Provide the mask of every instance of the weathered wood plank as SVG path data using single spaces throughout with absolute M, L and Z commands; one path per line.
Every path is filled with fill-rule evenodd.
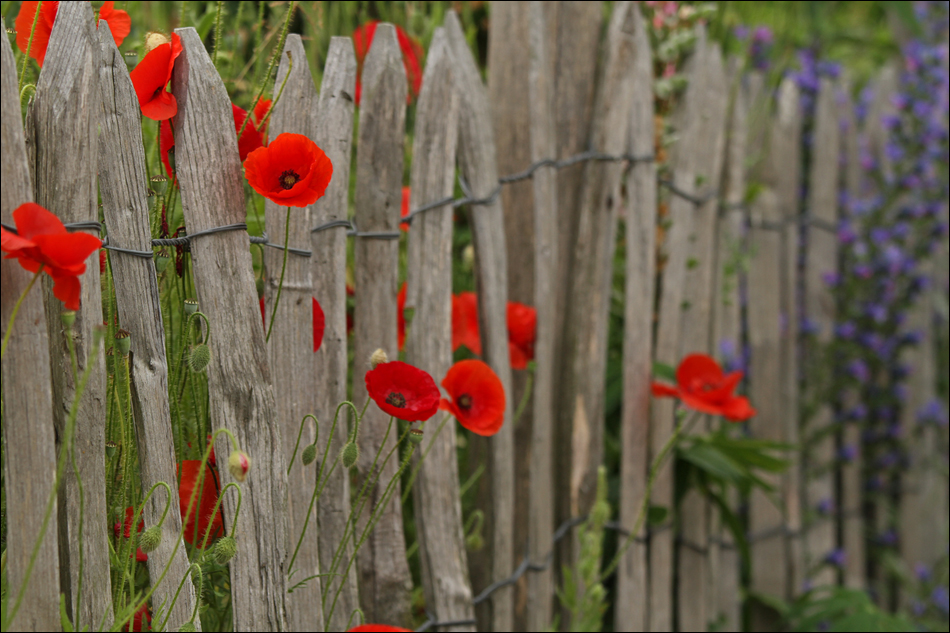
M 833 227 L 837 224 L 837 211 L 839 176 L 839 127 L 834 83 L 827 79 L 822 79 L 817 101 L 808 206 L 812 217 Z M 825 346 L 832 338 L 835 314 L 834 297 L 824 280 L 824 275 L 838 271 L 836 236 L 832 231 L 811 224 L 808 229 L 805 280 L 805 313 L 816 329 L 815 344 L 805 351 L 814 359 L 818 351 L 815 346 Z M 833 472 L 826 469 L 835 457 L 834 436 L 830 435 L 816 442 L 806 456 L 806 507 L 815 507 L 824 499 L 835 501 Z M 808 529 L 804 541 L 806 561 L 810 568 L 819 563 L 836 545 L 836 527 L 833 521 L 818 521 Z M 808 425 L 809 433 L 821 433 L 835 423 L 830 402 L 818 408 Z M 826 566 L 812 577 L 816 585 L 832 584 L 836 578 L 834 570 Z M 824 386 L 812 384 L 805 387 L 813 393 Z
M 91 8 L 88 3 L 69 3 L 60 7 L 47 50 L 47 55 L 37 86 L 31 121 L 36 202 L 55 213 L 64 222 L 98 221 L 96 180 L 98 123 L 101 110 L 98 83 L 100 50 Z M 106 379 L 104 355 L 98 354 L 81 400 L 75 435 L 75 451 L 84 494 L 83 569 L 81 605 L 75 605 L 79 575 L 79 485 L 71 468 L 67 468 L 60 494 L 60 560 L 61 590 L 67 595 L 67 613 L 82 626 L 96 626 L 105 617 L 107 626 L 112 620 L 111 587 L 107 533 L 92 528 L 96 523 L 91 517 L 106 517 L 104 452 L 106 411 Z M 48 276 L 44 281 L 53 383 L 54 420 L 57 430 L 57 442 L 61 442 L 68 412 L 76 390 L 61 318 L 63 304 L 53 296 Z M 93 357 L 94 329 L 103 323 L 98 264 L 94 259 L 80 278 L 83 293 L 74 328 L 78 369 L 80 376 Z
M 342 416 L 331 442 L 330 433 L 336 407 L 347 398 L 348 359 L 346 317 L 346 226 L 313 232 L 311 238 L 313 295 L 324 310 L 325 326 L 323 342 L 315 357 L 315 373 L 321 386 L 316 391 L 315 413 L 320 422 L 318 455 L 322 456 L 329 440 L 328 460 L 335 459 L 342 449 L 346 438 L 346 417 Z M 314 227 L 347 219 L 352 145 L 356 64 L 352 42 L 349 38 L 332 37 L 318 100 L 312 104 L 315 140 L 332 161 L 334 174 L 324 197 L 312 207 L 311 218 Z M 350 510 L 350 475 L 339 467 L 329 478 L 318 507 L 320 560 L 322 569 L 329 570 L 338 545 L 346 548 L 338 569 L 345 570 L 352 554 L 352 542 L 343 537 Z M 345 582 L 336 610 L 330 615 L 326 630 L 345 630 L 349 615 L 360 606 L 355 565 L 345 577 L 324 577 L 323 584 L 329 595 L 334 595 L 341 582 Z
M 423 423 L 426 433 L 422 447 L 427 456 L 422 463 L 415 486 L 415 514 L 423 583 L 427 608 L 442 621 L 471 620 L 474 616 L 460 501 L 455 420 L 449 419 L 436 436 L 444 412 Z M 447 373 L 452 363 L 451 309 L 452 279 L 452 208 L 445 206 L 414 217 L 409 234 L 409 263 L 407 306 L 416 308 L 406 344 L 407 361 L 440 380 Z M 454 188 L 460 102 L 452 75 L 452 59 L 442 27 L 436 29 L 427 56 L 426 67 L 416 113 L 411 184 L 411 201 L 414 208 L 451 196 Z M 454 631 L 474 631 L 476 627 L 470 625 L 447 629 Z
M 553 459 L 554 382 L 556 362 L 554 355 L 556 308 L 555 276 L 558 259 L 558 225 L 557 174 L 553 167 L 544 167 L 535 172 L 532 183 L 534 235 L 534 303 L 537 313 L 535 348 L 536 367 L 533 386 L 530 456 L 531 468 L 528 501 L 528 538 L 530 545 L 529 555 L 534 563 L 545 564 L 553 545 L 554 514 Z M 548 38 L 550 13 L 541 2 L 530 2 L 528 21 L 530 48 L 528 83 L 528 100 L 531 106 L 530 135 L 531 160 L 536 161 L 556 155 L 553 55 Z M 533 574 L 528 578 L 526 630 L 543 630 L 549 627 L 553 617 L 553 568 Z
M 705 49 L 700 119 L 700 133 L 695 147 L 697 188 L 710 198 L 695 210 L 693 230 L 690 240 L 690 261 L 687 267 L 681 348 L 681 357 L 693 353 L 711 353 L 716 231 L 720 200 L 718 193 L 722 179 L 728 98 L 725 70 L 720 49 L 715 43 Z M 683 541 L 679 548 L 678 619 L 681 630 L 700 631 L 706 630 L 710 618 L 707 610 L 709 589 L 708 562 L 710 505 L 698 491 L 692 491 L 683 499 L 680 511 L 681 536 Z
M 407 84 L 395 30 L 392 25 L 381 24 L 377 28 L 370 50 L 364 62 L 357 153 L 356 223 L 361 231 L 398 232 L 402 190 L 406 96 Z M 353 393 L 356 402 L 361 403 L 368 397 L 363 375 L 370 369 L 368 360 L 375 349 L 383 348 L 394 360 L 398 354 L 396 305 L 398 261 L 398 242 L 394 240 L 357 239 L 355 250 L 355 357 Z M 358 553 L 360 577 L 360 599 L 367 621 L 401 625 L 408 621 L 411 580 L 405 553 L 399 485 L 384 511 L 374 531 Z M 371 403 L 361 424 L 359 469 L 362 477 L 367 477 L 389 422 L 389 416 Z M 398 460 L 392 458 L 383 469 L 378 484 L 368 492 L 368 508 L 374 508 L 398 468 Z M 384 456 L 396 442 L 398 431 L 393 431 L 383 448 Z M 362 523 L 369 517 L 365 512 Z
M 175 452 L 168 395 L 168 365 L 165 353 L 165 335 L 161 317 L 161 304 L 154 260 L 113 251 L 111 261 L 119 319 L 132 341 L 131 394 L 142 489 L 147 492 L 155 484 L 163 481 L 170 485 L 173 505 L 178 498 Z M 101 57 L 99 84 L 102 106 L 98 159 L 104 218 L 108 226 L 111 245 L 127 249 L 151 252 L 151 240 L 146 190 L 147 178 L 144 149 L 142 145 L 141 112 L 125 60 L 117 48 L 107 23 L 101 20 L 98 29 Z M 166 578 L 153 594 L 156 604 L 172 604 L 180 578 L 188 575 L 189 563 L 184 545 L 180 543 L 174 556 L 176 541 L 181 541 L 181 513 L 171 511 L 165 516 L 160 547 L 148 555 L 149 576 L 156 580 L 172 558 Z M 194 587 L 188 578 L 168 618 L 168 627 L 174 630 L 190 621 L 196 600 Z M 157 525 L 165 506 L 165 495 L 161 492 L 153 495 L 142 515 L 147 526 Z
M 191 244 L 196 288 L 200 309 L 209 318 L 212 358 L 207 370 L 210 396 L 210 414 L 213 430 L 229 428 L 254 462 L 242 487 L 244 500 L 236 527 L 237 553 L 230 565 L 235 630 L 283 630 L 287 628 L 285 603 L 288 524 L 286 461 L 279 426 L 273 423 L 276 407 L 260 316 L 247 233 L 240 229 L 200 237 Z M 190 233 L 245 221 L 245 208 L 240 164 L 229 96 L 194 28 L 176 29 L 184 49 L 175 66 L 172 83 L 179 110 L 173 120 L 176 143 L 176 163 L 186 224 Z M 236 511 L 237 495 L 228 493 L 223 502 L 225 525 L 230 526 Z M 228 455 L 233 446 L 221 435 L 216 444 L 217 455 Z M 222 486 L 234 480 L 227 469 L 221 469 Z
M 490 511 L 485 514 L 491 531 L 491 580 L 495 581 L 507 577 L 514 568 L 513 518 L 514 512 L 514 432 L 511 414 L 513 409 L 506 315 L 507 289 L 507 260 L 504 229 L 504 216 L 500 199 L 496 199 L 493 203 L 477 207 L 471 212 L 475 250 L 480 333 L 485 359 L 499 377 L 508 397 L 504 423 L 500 431 L 489 440 L 489 468 L 492 490 Z M 450 11 L 445 18 L 445 27 L 454 62 L 456 85 L 461 97 L 459 151 L 459 161 L 462 174 L 474 196 L 488 197 L 499 184 L 494 137 L 486 91 L 472 53 L 469 49 L 456 14 Z M 492 630 L 511 630 L 513 625 L 513 597 L 510 589 L 503 589 L 492 595 Z
M 270 340 L 267 345 L 277 407 L 277 418 L 283 442 L 281 449 L 288 458 L 294 451 L 302 418 L 316 411 L 317 383 L 316 363 L 313 352 L 311 263 L 307 257 L 289 253 L 277 315 L 272 317 L 281 273 L 284 251 L 274 248 L 264 248 L 265 279 L 265 311 L 268 321 L 274 317 Z M 276 75 L 274 95 L 283 88 L 280 100 L 274 105 L 268 128 L 269 135 L 273 138 L 282 133 L 292 133 L 314 138 L 312 113 L 317 94 L 300 36 L 292 33 L 287 37 Z M 289 225 L 285 225 L 288 209 L 267 200 L 265 207 L 265 230 L 272 243 L 282 244 L 289 233 L 288 247 L 306 250 L 310 247 L 311 207 L 289 209 Z M 294 548 L 309 514 L 318 465 L 304 466 L 301 461 L 296 461 L 288 476 L 289 516 L 291 543 Z M 316 577 L 294 590 L 286 599 L 288 623 L 291 631 L 312 630 L 314 622 L 323 621 L 321 578 Z M 314 515 L 307 526 L 308 535 L 303 538 L 292 569 L 287 571 L 291 585 L 320 574 L 318 524 Z M 308 421 L 300 438 L 299 452 L 314 441 L 314 425 Z
M 629 198 L 625 216 L 626 270 L 624 321 L 624 395 L 622 409 L 620 495 L 620 523 L 628 530 L 632 530 L 646 491 L 649 466 L 649 428 L 651 397 L 653 339 L 653 307 L 655 300 L 657 195 L 656 165 L 653 161 L 633 164 L 628 173 L 627 186 Z M 652 55 L 645 22 L 638 7 L 632 9 L 635 46 L 633 73 L 633 99 L 629 115 L 628 152 L 636 157 L 653 155 L 655 136 Z M 618 567 L 618 586 L 615 607 L 615 630 L 648 631 L 649 590 L 647 571 L 648 548 L 644 543 L 634 543 Z M 647 531 L 644 525 L 637 537 L 645 537 Z
M 50 353 L 42 291 L 37 287 L 27 295 L 20 307 L 3 361 L 3 396 L 6 423 L 3 428 L 6 508 L 9 516 L 18 518 L 8 526 L 6 557 L 10 594 L 14 599 L 25 578 L 35 540 L 40 536 L 47 500 L 55 483 L 55 470 L 49 467 L 56 460 L 51 369 L 46 361 Z M 13 54 L 8 39 L 1 46 L 2 76 L 0 83 L 0 133 L 2 137 L 0 211 L 3 223 L 13 226 L 12 212 L 20 205 L 33 200 L 33 186 L 27 157 Z M 54 530 L 47 527 L 20 610 L 10 626 L 13 631 L 59 630 L 59 561 Z M 0 305 L 0 325 L 4 338 L 14 305 L 33 277 L 14 260 L 4 259 L 0 264 L 2 279 L 2 301 Z M 58 515 L 54 505 L 53 516 Z
M 684 292 L 695 205 L 681 196 L 670 197 L 668 223 L 662 250 L 665 257 L 654 353 L 655 360 L 676 367 L 680 359 Z M 694 149 L 699 139 L 701 99 L 705 65 L 702 61 L 706 43 L 705 31 L 700 29 L 695 51 L 686 70 L 689 84 L 677 108 L 674 121 L 679 133 L 679 140 L 673 151 L 670 162 L 673 183 L 680 190 L 690 194 L 697 193 L 695 178 L 697 168 Z M 650 631 L 673 630 L 673 602 L 674 536 L 671 529 L 652 534 L 650 545 Z M 651 460 L 658 454 L 674 432 L 674 402 L 670 399 L 660 399 L 653 403 L 651 421 Z M 651 504 L 672 509 L 674 498 L 674 473 L 669 461 L 657 474 Z

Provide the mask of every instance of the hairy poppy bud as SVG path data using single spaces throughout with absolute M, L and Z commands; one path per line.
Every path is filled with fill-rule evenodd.
M 183 624 L 179 627 L 178 631 L 184 633 L 188 633 L 195 632 L 196 628 L 195 624 L 191 621 L 190 621 Z
M 245 480 L 251 464 L 249 456 L 241 450 L 235 450 L 230 455 L 228 461 L 229 471 L 234 479 L 240 483 Z
M 420 429 L 411 429 L 409 432 L 408 439 L 410 442 L 417 445 L 422 443 L 424 436 L 424 432 Z
M 115 346 L 120 355 L 124 357 L 128 355 L 130 351 L 131 341 L 129 332 L 123 329 L 119 329 L 115 335 Z
M 236 542 L 233 536 L 227 536 L 220 539 L 216 544 L 213 551 L 213 556 L 216 563 L 220 565 L 225 565 L 236 555 Z
M 317 452 L 316 446 L 313 444 L 309 444 L 304 450 L 302 454 L 302 462 L 304 466 L 308 466 L 316 460 Z
M 202 578 L 203 574 L 201 568 L 197 565 L 191 565 L 190 572 L 191 578 L 193 585 L 200 595 L 202 584 Z
M 342 462 L 344 467 L 348 469 L 352 468 L 357 462 L 359 455 L 359 450 L 355 442 L 350 441 L 345 445 L 342 451 Z
M 140 538 L 139 547 L 143 552 L 147 554 L 152 552 L 157 549 L 161 542 L 161 528 L 158 526 L 152 526 L 143 532 Z
M 186 316 L 190 316 L 194 314 L 198 311 L 198 302 L 193 299 L 184 299 L 184 312 Z
M 162 32 L 148 32 L 145 37 L 145 53 L 147 53 L 161 45 L 166 44 L 171 42 L 170 38 Z
M 203 343 L 193 347 L 189 353 L 188 362 L 190 370 L 195 373 L 199 373 L 205 370 L 210 362 L 211 356 L 209 346 Z
M 155 257 L 155 264 L 156 272 L 160 274 L 166 269 L 170 261 L 170 258 L 166 250 L 162 249 Z
M 471 550 L 476 552 L 481 550 L 484 546 L 484 540 L 480 533 L 474 533 L 466 537 L 466 545 L 467 549 Z
M 372 368 L 375 369 L 379 364 L 383 364 L 388 362 L 388 356 L 386 352 L 381 348 L 380 348 L 373 352 L 370 358 L 370 363 Z
M 65 328 L 71 328 L 75 322 L 76 317 L 76 313 L 73 311 L 65 311 L 61 313 L 61 320 Z

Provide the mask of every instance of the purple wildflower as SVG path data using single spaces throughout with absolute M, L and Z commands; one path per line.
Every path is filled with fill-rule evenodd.
M 843 568 L 847 562 L 847 555 L 845 551 L 839 547 L 826 554 L 824 561 L 828 564 L 838 568 Z
M 861 383 L 867 383 L 870 379 L 870 370 L 865 362 L 860 359 L 854 359 L 848 366 L 848 372 L 854 379 Z

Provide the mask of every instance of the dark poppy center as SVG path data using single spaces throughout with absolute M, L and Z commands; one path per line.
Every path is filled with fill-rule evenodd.
M 283 189 L 288 190 L 292 188 L 296 183 L 300 181 L 300 176 L 292 170 L 286 170 L 280 174 L 279 180 L 280 185 Z
M 471 395 L 466 394 L 461 394 L 457 399 L 457 403 L 460 408 L 466 412 L 470 410 L 473 404 Z
M 386 399 L 387 404 L 399 408 L 406 408 L 406 400 L 404 396 L 400 393 L 396 392 L 390 392 Z

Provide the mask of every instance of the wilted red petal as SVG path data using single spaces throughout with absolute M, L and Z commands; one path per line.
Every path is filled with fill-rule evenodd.
M 491 436 L 498 432 L 503 424 L 506 404 L 505 392 L 501 381 L 490 367 L 480 360 L 464 360 L 454 364 L 441 383 L 453 400 L 442 399 L 439 407 L 450 411 L 463 427 L 483 436 Z
M 322 308 L 316 298 L 312 298 L 313 344 L 314 352 L 317 352 L 321 346 L 325 330 L 325 316 Z
M 109 28 L 113 36 L 116 46 L 121 46 L 125 38 L 129 35 L 131 28 L 131 19 L 128 13 L 122 10 L 115 10 L 113 1 L 105 1 L 99 11 L 99 19 L 104 20 L 109 24 Z
M 279 135 L 268 146 L 259 148 L 249 154 L 244 162 L 246 178 L 253 189 L 276 204 L 283 206 L 305 207 L 323 196 L 332 176 L 333 168 L 331 161 L 317 145 L 304 135 L 284 133 Z
M 430 375 L 424 371 L 401 361 L 390 361 L 379 365 L 365 374 L 365 383 L 369 395 L 383 411 L 399 419 L 409 422 L 428 420 L 436 413 L 439 407 L 440 395 L 438 388 Z

